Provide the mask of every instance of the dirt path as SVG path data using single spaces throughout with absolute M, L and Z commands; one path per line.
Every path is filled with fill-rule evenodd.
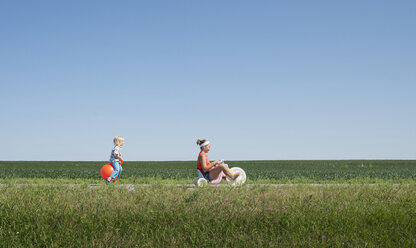
M 296 187 L 301 186 L 324 187 L 342 187 L 355 186 L 359 185 L 374 186 L 378 184 L 246 184 L 242 187 Z M 114 184 L 110 185 L 100 184 L 89 184 L 88 186 L 89 188 L 112 187 L 125 187 L 126 189 L 131 191 L 136 189 L 136 187 L 146 187 L 157 186 L 154 184 Z M 0 187 L 17 186 L 17 187 L 34 186 L 59 186 L 78 187 L 85 186 L 85 184 L 0 184 Z M 193 189 L 197 187 L 193 184 L 160 184 L 166 186 L 175 186 L 178 188 L 184 188 Z M 217 185 L 209 185 L 209 187 L 231 187 L 227 184 L 219 184 Z M 403 184 L 393 184 L 393 186 L 398 186 Z

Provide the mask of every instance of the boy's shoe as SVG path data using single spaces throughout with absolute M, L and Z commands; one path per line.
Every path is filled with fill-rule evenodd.
M 106 185 L 107 185 L 111 182 L 111 178 L 109 176 L 106 180 Z

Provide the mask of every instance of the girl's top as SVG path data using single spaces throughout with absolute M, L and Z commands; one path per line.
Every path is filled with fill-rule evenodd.
M 120 146 L 115 146 L 112 151 L 111 154 L 110 158 L 110 162 L 116 162 L 114 161 L 120 162 L 120 160 L 116 158 L 115 159 L 115 154 L 119 155 L 120 156 L 121 156 L 121 152 L 120 154 L 121 149 Z
M 202 168 L 202 166 L 199 158 L 200 158 L 201 155 L 205 156 L 206 160 L 206 166 L 209 166 L 210 164 L 209 158 L 208 157 L 204 152 L 200 152 L 198 156 L 197 165 L 197 169 L 202 173 L 206 173 Z M 212 171 L 212 168 L 208 171 L 207 171 L 208 173 L 211 169 Z

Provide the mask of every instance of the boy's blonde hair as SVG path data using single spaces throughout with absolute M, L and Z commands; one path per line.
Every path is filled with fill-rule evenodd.
M 115 145 L 119 146 L 122 142 L 123 140 L 124 142 L 124 137 L 120 136 L 116 136 L 113 141 Z

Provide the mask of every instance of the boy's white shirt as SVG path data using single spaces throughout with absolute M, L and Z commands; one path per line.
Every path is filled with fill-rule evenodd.
M 120 153 L 120 149 L 122 149 L 118 146 L 115 146 L 114 150 L 114 154 L 115 154 L 119 155 Z
M 119 146 L 115 146 L 112 151 L 110 158 L 110 162 L 114 161 L 118 161 L 120 160 L 114 157 L 115 154 L 120 155 L 120 153 L 121 147 Z

